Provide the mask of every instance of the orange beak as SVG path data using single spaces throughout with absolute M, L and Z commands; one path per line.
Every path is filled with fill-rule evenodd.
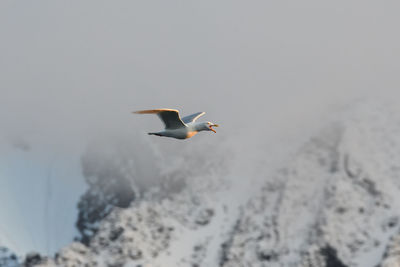
M 217 124 L 212 125 L 210 126 L 210 130 L 211 130 L 215 133 L 217 132 L 211 127 L 219 127 L 219 125 Z

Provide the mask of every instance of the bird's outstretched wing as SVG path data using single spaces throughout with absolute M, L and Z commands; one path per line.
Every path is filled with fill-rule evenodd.
M 174 109 L 154 109 L 152 110 L 143 110 L 134 112 L 132 113 L 141 114 L 157 114 L 162 121 L 163 121 L 165 125 L 165 129 L 175 129 L 179 128 L 184 127 L 186 126 L 179 116 L 179 111 Z
M 182 119 L 183 122 L 187 124 L 188 123 L 195 122 L 197 119 L 205 114 L 205 112 L 197 112 L 199 113 L 195 113 L 191 115 L 186 116 L 183 118 Z

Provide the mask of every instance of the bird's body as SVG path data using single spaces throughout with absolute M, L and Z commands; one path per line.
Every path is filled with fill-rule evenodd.
M 186 127 L 182 127 L 175 129 L 165 129 L 164 131 L 149 133 L 151 135 L 163 136 L 168 137 L 172 137 L 178 139 L 186 139 L 192 137 L 199 132 L 198 127 L 199 129 L 199 124 L 190 123 L 185 126 Z
M 181 119 L 179 115 L 179 111 L 172 109 L 156 109 L 152 110 L 147 110 L 137 111 L 133 113 L 140 114 L 157 114 L 164 123 L 165 125 L 165 130 L 158 132 L 152 132 L 148 135 L 154 135 L 159 136 L 170 137 L 178 139 L 187 139 L 195 135 L 201 131 L 216 131 L 211 127 L 217 127 L 219 125 L 208 122 L 197 123 L 196 120 L 200 117 L 206 113 L 204 112 L 199 112 L 185 117 Z

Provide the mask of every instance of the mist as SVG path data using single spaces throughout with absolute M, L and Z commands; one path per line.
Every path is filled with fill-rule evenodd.
M 58 175 L 52 183 L 71 184 L 65 188 L 76 198 L 84 191 L 85 185 L 81 179 L 80 158 L 90 145 L 100 147 L 121 139 L 140 149 L 145 158 L 138 169 L 138 176 L 154 175 L 152 160 L 167 158 L 164 166 L 190 152 L 204 158 L 209 151 L 222 146 L 237 155 L 242 147 L 250 157 L 240 156 L 243 167 L 251 168 L 255 158 L 271 158 L 278 153 L 291 150 L 290 145 L 303 143 L 315 129 L 323 125 L 336 113 L 363 99 L 383 99 L 397 103 L 399 86 L 400 38 L 396 33 L 400 20 L 397 13 L 400 3 L 393 1 L 386 2 L 368 1 L 337 1 L 329 3 L 320 1 L 280 2 L 260 1 L 243 2 L 239 1 L 154 1 L 146 2 L 118 1 L 53 2 L 47 1 L 24 2 L 4 1 L 0 3 L 0 126 L 0 157 L 9 160 L 13 157 L 12 164 L 3 161 L 1 179 L 5 186 L 21 166 L 20 162 L 43 158 L 35 163 L 42 170 L 47 170 L 54 155 L 58 156 L 59 171 L 71 168 L 74 175 Z M 153 108 L 177 108 L 183 116 L 205 110 L 204 119 L 221 125 L 216 134 L 200 134 L 190 140 L 180 141 L 146 136 L 147 132 L 161 129 L 162 125 L 157 117 L 133 115 L 132 111 Z M 11 239 L 21 247 L 25 240 L 6 230 L 11 237 L 0 240 Z M 28 187 L 16 190 L 22 195 L 31 192 Z M 28 156 L 9 156 L 13 153 L 30 153 Z M 56 244 L 50 251 L 55 252 L 62 244 Z M 22 207 L 22 214 L 30 207 Z M 21 252 L 29 252 L 28 245 Z M 18 177 L 29 176 L 22 172 Z M 35 183 L 28 179 L 26 183 Z

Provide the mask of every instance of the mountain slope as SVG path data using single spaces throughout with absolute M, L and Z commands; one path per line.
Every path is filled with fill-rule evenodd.
M 400 212 L 400 123 L 398 114 L 388 109 L 362 104 L 353 112 L 325 129 L 309 141 L 287 162 L 286 167 L 270 176 L 265 167 L 240 163 L 244 160 L 252 161 L 261 154 L 232 158 L 229 171 L 209 172 L 203 175 L 190 172 L 185 180 L 186 186 L 182 191 L 163 197 L 158 197 L 160 193 L 156 191 L 149 193 L 126 209 L 114 209 L 101 223 L 98 231 L 87 247 L 79 243 L 75 243 L 61 250 L 56 258 L 42 262 L 43 266 L 70 266 L 87 264 L 91 266 L 249 266 L 311 266 L 315 267 L 374 266 L 394 266 L 400 260 L 396 257 Z M 261 176 L 257 181 L 250 178 L 256 175 Z
M 362 105 L 345 123 L 331 126 L 303 147 L 287 168 L 266 183 L 260 195 L 249 202 L 237 228 L 225 262 L 225 266 L 237 266 L 240 261 L 246 266 L 341 266 L 376 266 L 380 261 L 389 237 L 399 230 L 399 185 L 400 165 L 398 159 L 400 155 L 400 127 L 397 119 L 386 111 L 374 110 Z

